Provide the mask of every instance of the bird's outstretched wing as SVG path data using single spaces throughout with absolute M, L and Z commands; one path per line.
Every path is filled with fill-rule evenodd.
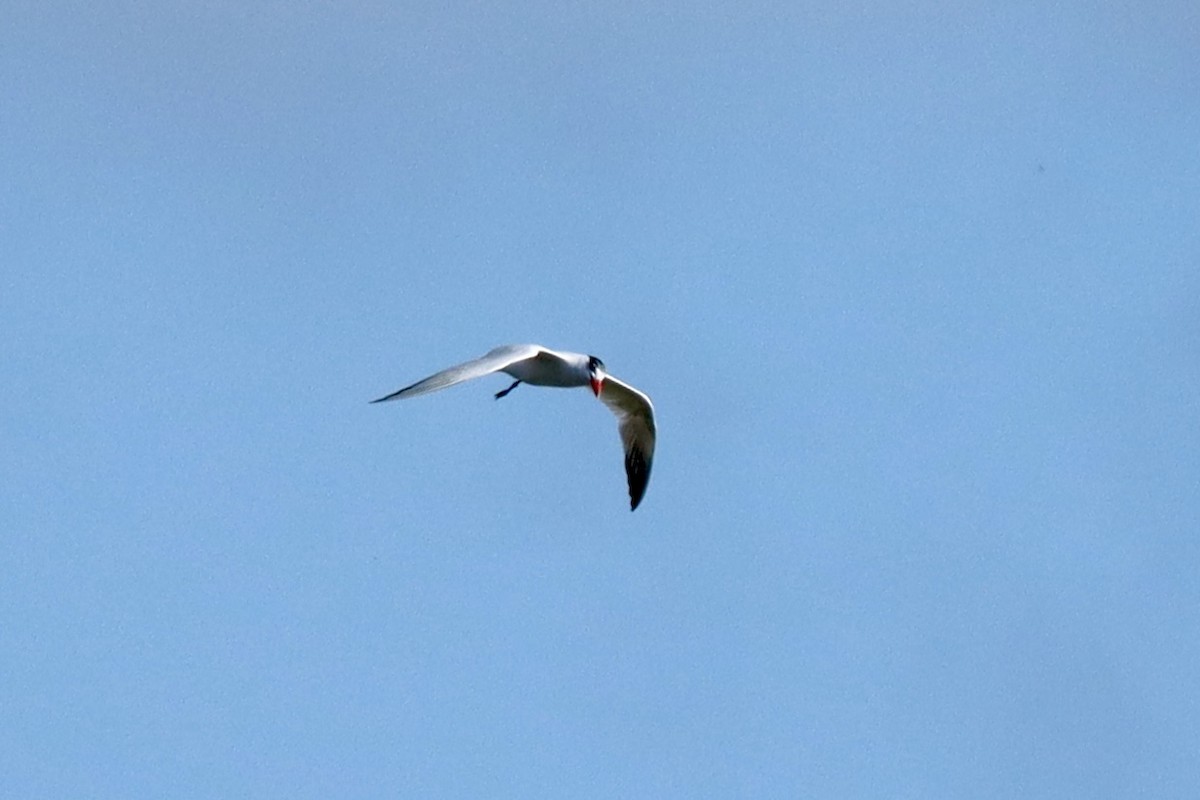
M 656 430 L 652 403 L 645 394 L 609 375 L 605 375 L 598 398 L 618 417 L 619 430 L 625 453 L 625 465 L 632 511 L 637 508 L 645 493 L 650 475 L 656 441 Z
M 375 403 L 419 396 L 437 391 L 456 384 L 500 371 L 520 361 L 537 356 L 543 350 L 537 345 L 504 345 L 496 348 L 480 358 L 448 368 L 406 387 L 370 402 Z

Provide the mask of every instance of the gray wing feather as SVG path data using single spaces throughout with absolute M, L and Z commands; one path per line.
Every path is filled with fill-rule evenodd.
M 498 372 L 515 363 L 537 355 L 543 349 L 535 345 L 504 345 L 496 348 L 480 358 L 448 368 L 406 387 L 370 402 L 375 403 L 414 397 L 434 392 L 462 382 Z

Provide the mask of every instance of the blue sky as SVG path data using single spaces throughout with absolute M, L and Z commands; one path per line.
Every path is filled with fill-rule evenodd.
M 0 442 L 0 794 L 15 797 L 1194 797 L 1200 784 L 1200 301 L 1200 18 L 1193 4 L 686 4 L 12 3 L 0 8 Z M 660 432 L 654 475 L 642 507 L 629 514 L 614 421 L 586 392 L 523 388 L 497 404 L 500 378 L 395 405 L 366 401 L 501 343 L 525 341 L 592 353 L 655 400 Z

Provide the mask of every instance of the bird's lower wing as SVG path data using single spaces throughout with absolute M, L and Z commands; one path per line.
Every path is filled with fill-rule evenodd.
M 605 376 L 599 397 L 618 418 L 619 430 L 625 454 L 625 466 L 632 509 L 636 509 L 645 494 L 650 475 L 656 442 L 656 430 L 652 404 L 646 395 L 611 376 Z
M 494 349 L 482 357 L 446 369 L 390 394 L 372 401 L 374 403 L 414 397 L 434 392 L 456 384 L 500 371 L 517 362 L 536 356 L 543 349 L 535 345 L 506 345 Z

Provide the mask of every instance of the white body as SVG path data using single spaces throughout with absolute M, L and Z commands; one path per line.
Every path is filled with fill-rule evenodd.
M 563 353 L 537 348 L 538 352 L 534 356 L 513 362 L 500 370 L 519 380 L 532 385 L 570 388 L 589 385 L 591 374 L 588 356 L 575 353 Z M 502 347 L 492 351 L 488 356 L 501 352 L 508 352 L 510 347 Z M 510 346 L 525 352 L 525 348 L 536 348 L 535 344 L 534 345 Z

